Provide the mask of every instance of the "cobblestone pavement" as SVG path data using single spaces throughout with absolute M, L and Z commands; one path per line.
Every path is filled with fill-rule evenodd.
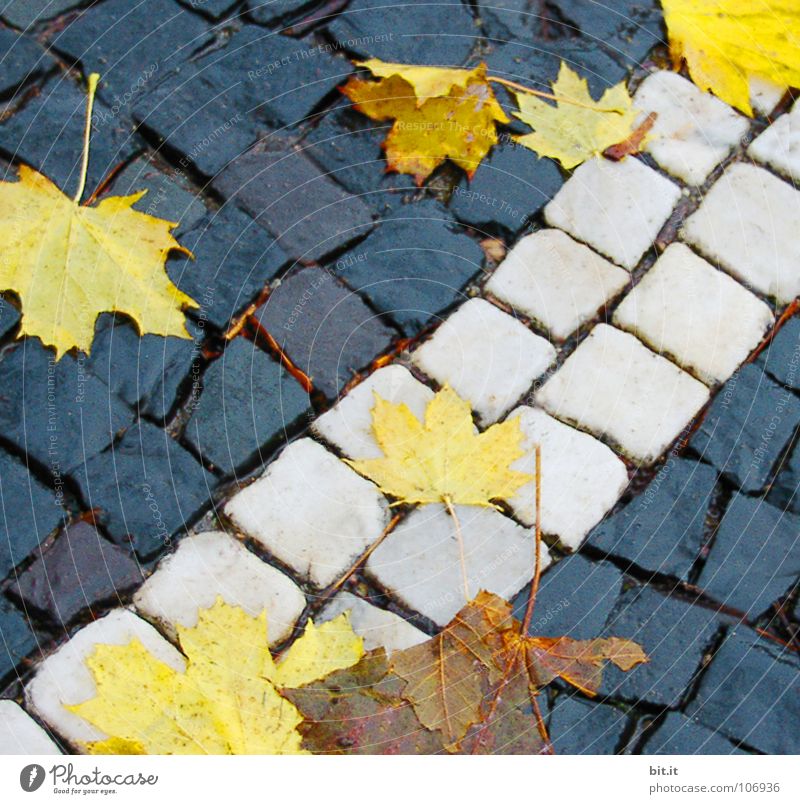
M 342 592 L 323 602 L 322 594 L 377 539 L 389 518 L 388 500 L 338 459 L 376 456 L 369 415 L 373 389 L 420 414 L 435 388 L 446 382 L 471 403 L 479 426 L 518 416 L 529 448 L 543 444 L 542 520 L 550 554 L 532 627 L 537 633 L 585 638 L 611 633 L 640 641 L 652 660 L 624 676 L 610 670 L 595 701 L 554 686 L 546 713 L 558 753 L 800 753 L 800 673 L 797 590 L 800 573 L 800 322 L 792 302 L 800 291 L 798 114 L 768 86 L 752 87 L 760 117 L 751 121 L 667 71 L 659 6 L 654 0 L 617 0 L 614 14 L 582 0 L 554 0 L 539 18 L 524 0 L 383 4 L 368 0 L 237 2 L 230 0 L 104 0 L 84 9 L 78 0 L 5 0 L 0 11 L 0 153 L 7 164 L 30 163 L 68 191 L 76 183 L 85 95 L 80 75 L 101 71 L 89 182 L 115 194 L 148 188 L 137 208 L 180 223 L 176 236 L 197 258 L 169 260 L 170 277 L 202 305 L 191 313 L 193 342 L 138 334 L 125 318 L 101 315 L 91 355 L 54 358 L 37 340 L 15 340 L 20 315 L 9 297 L 0 306 L 0 477 L 3 519 L 0 540 L 0 751 L 65 752 L 98 733 L 64 706 L 91 697 L 93 683 L 82 660 L 97 641 L 125 642 L 135 633 L 158 656 L 178 624 L 191 625 L 217 595 L 254 613 L 267 607 L 273 644 L 283 644 L 309 616 L 326 619 L 347 608 L 368 646 L 406 647 L 442 626 L 464 602 L 452 524 L 437 505 L 410 511 Z M 585 163 L 570 176 L 505 137 L 469 182 L 447 165 L 420 191 L 405 176 L 387 175 L 379 145 L 387 130 L 350 110 L 336 89 L 353 70 L 347 55 L 462 66 L 485 59 L 494 73 L 542 87 L 555 77 L 561 57 L 588 77 L 593 93 L 629 77 L 639 109 L 658 112 L 656 137 L 642 157 Z M 532 493 L 527 487 L 501 512 L 461 509 L 470 589 L 488 588 L 523 606 L 531 565 Z

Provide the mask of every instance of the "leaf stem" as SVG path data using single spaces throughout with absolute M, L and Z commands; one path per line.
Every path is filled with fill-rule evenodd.
M 456 534 L 459 548 L 463 587 L 466 602 L 470 601 L 469 589 L 466 566 L 466 561 L 464 543 L 459 519 L 451 500 L 448 495 L 444 495 L 442 498 L 448 512 L 455 522 Z
M 77 191 L 73 199 L 74 203 L 78 204 L 84 192 L 87 178 L 90 140 L 93 109 L 95 95 L 100 76 L 96 73 L 92 73 L 88 78 L 88 89 L 85 119 L 81 172 Z
M 513 81 L 496 76 L 488 75 L 486 80 L 502 85 L 515 91 L 555 101 L 560 104 L 564 104 L 571 105 L 597 112 L 611 112 L 623 115 L 623 111 L 618 109 L 600 109 L 596 106 L 588 105 L 572 99 L 528 87 Z
M 541 445 L 536 443 L 535 448 L 535 568 L 522 627 L 522 636 L 527 637 L 534 609 L 539 586 L 541 566 Z

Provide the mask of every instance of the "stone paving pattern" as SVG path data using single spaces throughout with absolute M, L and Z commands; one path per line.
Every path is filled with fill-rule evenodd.
M 98 2 L 11 0 L 0 13 L 0 167 L 28 162 L 70 192 L 76 181 L 85 95 L 79 76 L 101 71 L 88 185 L 117 195 L 148 188 L 136 208 L 178 222 L 177 236 L 197 257 L 169 259 L 169 276 L 201 305 L 190 314 L 191 341 L 139 336 L 123 317 L 100 316 L 91 356 L 66 356 L 57 364 L 37 340 L 14 341 L 20 318 L 12 298 L 0 299 L 0 579 L 0 753 L 54 753 L 102 735 L 64 707 L 92 696 L 94 685 L 82 661 L 97 641 L 125 642 L 135 633 L 155 655 L 180 668 L 182 659 L 168 640 L 218 596 L 253 613 L 268 608 L 271 644 L 283 645 L 310 616 L 325 620 L 348 608 L 368 647 L 402 648 L 427 638 L 461 606 L 464 593 L 451 520 L 439 505 L 412 510 L 343 590 L 328 600 L 320 597 L 379 536 L 390 516 L 385 496 L 337 459 L 379 455 L 369 422 L 374 390 L 421 415 L 435 388 L 447 381 L 473 406 L 478 427 L 519 416 L 527 452 L 516 468 L 531 470 L 533 443 L 543 444 L 545 568 L 532 632 L 581 638 L 615 634 L 640 641 L 652 660 L 625 675 L 610 670 L 595 701 L 556 685 L 543 697 L 556 750 L 561 753 L 799 753 L 800 617 L 800 317 L 785 308 L 800 291 L 799 112 L 767 85 L 752 85 L 759 118 L 750 122 L 679 75 L 664 72 L 663 30 L 657 0 L 621 0 L 614 16 L 583 0 L 554 0 L 532 15 L 528 1 L 418 3 L 387 10 L 373 0 L 317 4 L 299 0 Z M 468 66 L 485 59 L 493 73 L 547 89 L 563 59 L 587 76 L 593 94 L 628 77 L 639 109 L 658 112 L 656 134 L 645 155 L 618 163 L 592 159 L 569 175 L 504 136 L 470 181 L 446 165 L 419 191 L 406 176 L 387 175 L 380 144 L 388 129 L 351 111 L 338 93 L 355 57 Z M 531 487 L 502 512 L 460 508 L 469 591 L 488 588 L 512 599 L 521 614 L 533 565 Z M 765 348 L 753 354 L 780 318 L 781 327 Z

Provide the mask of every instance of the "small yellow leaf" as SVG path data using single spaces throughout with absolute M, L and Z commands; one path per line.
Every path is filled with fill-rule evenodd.
M 522 92 L 514 92 L 520 111 L 513 114 L 532 128 L 535 132 L 515 137 L 516 141 L 543 156 L 554 158 L 566 169 L 570 169 L 590 158 L 601 153 L 610 146 L 627 140 L 633 131 L 637 113 L 632 106 L 632 100 L 623 82 L 607 89 L 599 101 L 594 101 L 589 93 L 587 81 L 562 62 L 558 78 L 552 85 L 553 94 L 562 100 L 554 104 Z
M 448 158 L 464 169 L 470 178 L 492 146 L 497 143 L 496 122 L 509 122 L 493 92 L 486 75 L 486 66 L 482 64 L 472 70 L 466 70 L 385 63 L 375 59 L 360 63 L 381 79 L 376 82 L 353 78 L 342 88 L 342 92 L 353 101 L 355 108 L 372 119 L 395 121 L 383 145 L 389 171 L 412 175 L 419 186 L 441 164 Z
M 384 454 L 384 458 L 347 461 L 355 470 L 377 483 L 382 490 L 404 502 L 429 503 L 448 500 L 453 504 L 470 504 L 490 507 L 493 499 L 507 499 L 532 479 L 530 474 L 511 470 L 508 466 L 524 454 L 521 444 L 523 436 L 517 419 L 493 425 L 481 434 L 475 433 L 470 406 L 447 385 L 427 404 L 424 426 L 405 405 L 388 402 L 376 394 L 372 417 L 375 436 Z
M 786 88 L 800 86 L 800 4 L 795 0 L 662 0 L 672 59 L 677 69 L 685 59 L 692 80 L 703 90 L 712 92 L 724 101 L 752 117 L 753 112 L 750 101 L 750 78 L 759 77 Z
M 275 685 L 290 686 L 321 678 L 329 672 L 354 665 L 363 655 L 362 640 L 351 631 L 346 615 L 317 629 L 310 622 L 304 635 L 276 665 L 267 647 L 266 612 L 254 618 L 239 608 L 227 605 L 220 597 L 212 608 L 200 612 L 195 628 L 178 627 L 178 640 L 188 662 L 182 674 L 155 658 L 137 639 L 126 645 L 99 645 L 87 660 L 98 690 L 95 698 L 70 708 L 110 736 L 105 740 L 86 744 L 87 753 L 211 754 L 270 754 L 303 753 L 297 727 L 302 719 L 296 708 L 280 694 Z

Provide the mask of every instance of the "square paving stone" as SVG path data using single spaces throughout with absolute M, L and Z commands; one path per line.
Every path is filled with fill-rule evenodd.
M 788 593 L 800 575 L 800 517 L 780 510 L 762 500 L 738 494 L 731 499 L 716 533 L 711 550 L 697 583 L 711 597 L 728 606 L 744 611 L 750 620 L 755 619 L 773 603 Z
M 774 321 L 774 316 L 767 305 L 726 274 L 716 269 L 681 243 L 672 243 L 664 252 L 635 288 L 625 298 L 615 312 L 613 320 L 616 325 L 633 333 L 654 350 L 670 358 L 709 386 L 726 381 L 758 344 Z
M 390 5 L 380 0 L 354 0 L 328 24 L 329 33 L 346 48 L 364 57 L 372 57 L 391 62 L 426 64 L 441 66 L 460 66 L 469 54 L 481 33 L 468 7 L 459 0 L 446 0 L 433 4 L 420 0 L 412 0 L 400 5 Z
M 715 730 L 767 754 L 800 754 L 800 734 L 796 727 L 800 713 L 800 664 L 796 655 L 741 626 L 727 636 L 703 677 L 696 696 L 687 707 L 687 714 Z
M 90 459 L 76 473 L 75 478 L 89 507 L 101 509 L 100 522 L 119 545 L 132 545 L 139 557 L 146 559 L 163 550 L 171 544 L 173 534 L 184 531 L 208 501 L 217 480 L 164 431 L 145 421 L 139 421 L 106 451 Z
M 98 93 L 118 112 L 129 117 L 132 103 L 168 72 L 212 40 L 208 24 L 173 0 L 150 0 L 133 3 L 128 0 L 106 0 L 91 5 L 74 18 L 70 18 L 65 26 L 58 26 L 51 35 L 50 42 L 55 49 L 71 57 L 72 62 L 83 65 L 85 75 L 94 70 L 102 74 Z
M 53 489 L 46 487 L 35 478 L 21 460 L 0 448 L 0 530 L 0 577 L 6 577 L 11 570 L 31 554 L 53 529 L 67 516 L 62 506 L 63 496 L 63 485 L 59 494 Z
M 79 177 L 87 95 L 85 86 L 74 81 L 64 74 L 50 79 L 38 94 L 33 97 L 18 111 L 0 123 L 1 150 L 7 157 L 22 161 L 48 177 L 70 198 L 76 191 Z M 98 97 L 94 106 L 94 120 L 85 196 L 89 196 L 104 178 L 115 168 L 126 161 L 145 145 L 133 132 L 132 124 L 112 114 L 110 108 Z
M 303 141 L 304 152 L 327 173 L 329 177 L 358 197 L 376 213 L 384 214 L 417 192 L 412 176 L 386 172 L 385 155 L 380 147 L 393 123 L 373 121 L 353 109 L 350 100 L 345 100 L 320 116 L 314 128 L 309 131 Z
M 689 605 L 673 597 L 664 597 L 647 587 L 630 589 L 622 594 L 614 610 L 609 617 L 602 636 L 628 638 L 640 644 L 649 658 L 649 663 L 639 665 L 626 673 L 611 665 L 605 665 L 600 693 L 605 695 L 635 702 L 639 701 L 674 708 L 679 704 L 700 667 L 704 654 L 711 646 L 720 628 L 716 613 L 696 605 Z
M 726 104 L 710 94 L 702 91 L 690 81 L 671 71 L 659 71 L 647 77 L 635 94 L 634 107 L 645 115 L 655 112 L 657 116 L 644 148 L 665 171 L 691 185 L 701 185 L 715 167 L 736 147 L 749 129 L 749 121 Z
M 0 383 L 4 389 L 0 397 L 0 435 L 36 460 L 51 473 L 55 485 L 63 487 L 63 478 L 83 462 L 108 446 L 116 432 L 132 423 L 133 414 L 115 394 L 99 379 L 89 373 L 85 357 L 81 355 L 76 359 L 67 354 L 56 362 L 54 352 L 44 349 L 38 340 L 26 339 L 10 345 L 0 354 Z
M 206 215 L 207 210 L 200 194 L 193 191 L 183 177 L 177 174 L 170 174 L 158 169 L 147 157 L 140 157 L 128 164 L 114 179 L 108 192 L 117 195 L 130 195 L 146 190 L 146 194 L 133 207 L 147 214 L 177 223 L 179 227 L 172 233 L 177 237 L 197 225 Z
M 567 636 L 574 639 L 583 640 L 593 639 L 601 633 L 609 614 L 615 605 L 622 589 L 623 579 L 622 573 L 612 564 L 605 562 L 592 562 L 577 552 L 560 560 L 542 576 L 529 631 L 530 635 L 554 637 Z M 514 616 L 523 620 L 529 597 L 527 588 L 514 601 Z
M 109 601 L 120 603 L 120 598 L 143 581 L 142 573 L 137 562 L 125 551 L 105 540 L 96 529 L 87 523 L 78 521 L 61 531 L 54 540 L 35 553 L 34 561 L 26 570 L 17 576 L 10 589 L 13 594 L 22 600 L 28 611 L 38 611 L 59 627 L 66 628 L 81 612 L 88 612 L 94 616 L 102 612 L 103 604 Z
M 72 8 L 76 5 L 76 0 L 7 0 L 0 11 L 0 16 L 10 24 L 21 29 L 25 29 L 41 21 L 55 17 Z
M 272 135 L 231 163 L 213 182 L 214 188 L 244 209 L 277 239 L 278 244 L 290 257 L 305 262 L 316 261 L 324 255 L 341 248 L 350 241 L 364 235 L 373 226 L 370 210 L 360 199 L 347 193 L 316 166 L 304 153 L 294 148 L 288 140 Z
M 162 560 L 154 573 L 135 594 L 134 604 L 139 614 L 155 623 L 173 642 L 177 637 L 177 627 L 192 628 L 197 625 L 200 610 L 213 607 L 219 597 L 228 604 L 240 608 L 254 618 L 267 611 L 267 635 L 271 645 L 282 642 L 290 635 L 306 604 L 305 598 L 299 588 L 284 574 L 260 559 L 227 533 L 216 531 L 188 536 L 180 542 L 176 551 Z
M 376 371 L 346 394 L 334 407 L 312 422 L 312 431 L 342 451 L 347 457 L 357 460 L 380 458 L 384 454 L 374 435 L 372 415 L 376 394 L 385 400 L 398 404 L 405 404 L 418 419 L 423 422 L 427 405 L 434 396 L 433 391 L 415 379 L 407 369 L 398 365 L 390 365 Z
M 332 273 L 320 268 L 312 267 L 293 273 L 279 284 L 255 314 L 256 319 L 269 333 L 294 364 L 310 377 L 312 384 L 330 398 L 336 397 L 342 388 L 356 373 L 389 348 L 397 333 L 385 325 L 357 294 L 340 284 Z
M 0 93 L 5 95 L 24 83 L 34 80 L 54 67 L 55 63 L 46 51 L 33 39 L 16 33 L 7 28 L 0 26 L 0 51 L 3 55 L 0 65 Z M 3 8 L 0 12 L 1 16 L 6 16 L 7 8 Z
M 628 721 L 627 717 L 621 709 L 611 706 L 589 702 L 572 695 L 560 694 L 551 711 L 549 730 L 554 750 L 557 755 L 614 755 L 621 745 Z
M 110 314 L 103 314 L 98 319 L 90 356 L 86 362 L 86 369 L 106 382 L 112 391 L 140 413 L 164 420 L 174 406 L 180 384 L 188 378 L 200 354 L 200 339 L 204 331 L 188 318 L 186 322 L 187 329 L 197 340 L 147 334 L 140 336 L 131 322 L 115 318 Z
M 314 620 L 318 624 L 332 620 L 343 612 L 349 612 L 349 624 L 357 635 L 362 637 L 365 650 L 372 650 L 381 646 L 389 653 L 411 647 L 427 640 L 428 635 L 399 616 L 389 611 L 378 608 L 365 600 L 345 591 L 338 594 L 324 608 Z
M 427 199 L 399 207 L 381 221 L 378 228 L 365 240 L 329 267 L 369 301 L 373 307 L 389 315 L 408 337 L 413 337 L 454 303 L 463 299 L 463 289 L 481 269 L 484 255 L 478 243 L 461 230 L 450 213 L 434 200 Z
M 796 181 L 800 179 L 800 103 L 795 103 L 790 113 L 784 114 L 755 139 L 748 149 L 748 155 L 757 161 Z
M 708 388 L 664 358 L 650 351 L 633 336 L 605 324 L 598 324 L 536 396 L 536 401 L 553 415 L 610 442 L 632 460 L 641 464 L 651 464 L 665 451 L 706 402 L 709 396 Z
M 764 367 L 767 373 L 780 383 L 796 390 L 800 390 L 800 317 L 794 316 L 784 323 L 773 339 L 762 352 L 756 361 L 757 365 Z
M 669 712 L 661 723 L 655 727 L 653 735 L 649 736 L 642 752 L 645 755 L 728 755 L 745 753 L 736 748 L 721 735 L 699 724 L 696 720 L 676 712 Z
M 545 209 L 545 217 L 548 224 L 562 229 L 577 239 L 583 241 L 626 269 L 632 270 L 651 246 L 681 197 L 681 191 L 677 186 L 635 158 L 616 162 L 597 157 L 582 164 Z
M 510 413 L 509 420 L 518 418 L 523 435 L 522 448 L 526 454 L 511 465 L 514 470 L 535 474 L 535 446 L 540 445 L 542 466 L 540 515 L 542 532 L 559 540 L 561 545 L 571 550 L 577 549 L 589 531 L 614 505 L 628 484 L 628 476 L 626 466 L 608 447 L 589 435 L 560 422 L 540 409 L 523 406 Z M 535 485 L 532 481 L 519 489 L 508 501 L 517 517 L 530 527 L 535 523 Z
M 215 211 L 210 212 L 190 231 L 178 235 L 182 245 L 194 253 L 194 261 L 182 258 L 168 261 L 167 272 L 174 283 L 202 306 L 193 314 L 201 321 L 207 321 L 219 329 L 225 329 L 232 318 L 248 306 L 289 259 L 273 237 L 250 216 L 230 202 Z
M 192 401 L 193 411 L 183 436 L 203 457 L 228 475 L 256 455 L 261 463 L 268 457 L 262 451 L 293 428 L 309 407 L 308 395 L 297 381 L 275 360 L 244 337 L 236 337 L 221 356 L 208 367 L 202 377 L 203 390 L 199 398 Z
M 800 193 L 785 182 L 763 169 L 749 164 L 739 163 L 731 166 L 714 184 L 706 195 L 699 209 L 685 221 L 682 232 L 682 237 L 738 279 L 761 293 L 775 298 L 781 303 L 791 302 L 800 291 L 800 241 L 785 234 L 800 229 Z
M 485 287 L 486 291 L 530 318 L 559 340 L 565 340 L 583 324 L 594 318 L 607 302 L 621 292 L 630 282 L 630 275 L 626 271 L 611 263 L 586 246 L 577 242 L 559 229 L 544 229 L 523 238 L 516 244 L 490 278 Z
M 441 325 L 432 338 L 413 353 L 412 359 L 415 366 L 442 385 L 449 383 L 460 396 L 469 401 L 479 416 L 482 425 L 488 425 L 498 420 L 515 404 L 555 359 L 555 349 L 547 340 L 534 334 L 519 321 L 483 299 L 471 299 L 464 304 Z
M 387 502 L 376 486 L 356 473 L 323 447 L 305 437 L 289 445 L 258 480 L 237 494 L 225 507 L 225 513 L 242 532 L 255 540 L 279 560 L 295 571 L 300 578 L 316 587 L 328 586 L 346 571 L 352 564 L 381 534 L 389 519 Z
M 38 646 L 38 641 L 31 627 L 28 617 L 16 608 L 4 597 L 0 594 L 0 681 L 13 675 L 15 671 L 26 658 L 35 652 Z
M 512 234 L 527 225 L 535 214 L 553 197 L 563 184 L 561 173 L 554 160 L 540 158 L 529 149 L 512 141 L 495 145 L 487 158 L 481 162 L 471 180 L 464 177 L 454 189 L 450 201 L 449 208 L 458 219 L 482 230 L 499 228 Z
M 482 589 L 509 599 L 532 579 L 535 561 L 533 533 L 492 509 L 469 506 L 455 506 L 463 541 L 464 565 L 462 569 L 461 553 L 455 522 L 442 504 L 430 504 L 414 509 L 372 554 L 366 564 L 366 572 L 392 596 L 408 608 L 420 613 L 440 626 L 445 626 L 465 604 L 464 574 L 470 600 Z M 542 547 L 542 567 L 546 568 L 550 561 L 546 548 Z
M 717 471 L 705 464 L 676 457 L 671 457 L 651 481 L 647 488 L 619 511 L 598 525 L 590 535 L 589 544 L 646 570 L 675 577 L 688 582 L 690 572 L 703 547 L 706 517 L 717 480 Z
M 691 441 L 691 445 L 704 459 L 712 464 L 745 492 L 754 492 L 764 488 L 773 474 L 776 463 L 790 441 L 800 421 L 800 400 L 789 390 L 775 383 L 755 364 L 745 364 L 723 387 L 712 403 Z
M 79 753 L 81 743 L 105 739 L 109 736 L 68 708 L 96 697 L 97 689 L 91 672 L 86 663 L 87 657 L 92 654 L 98 645 L 125 645 L 135 639 L 139 640 L 144 648 L 156 658 L 179 673 L 185 671 L 185 660 L 181 653 L 161 636 L 153 627 L 127 609 L 115 609 L 110 613 L 81 629 L 38 666 L 35 676 L 25 687 L 25 707 L 43 721 Z
M 32 719 L 14 700 L 0 700 L 0 755 L 60 755 L 61 751 L 41 726 Z

